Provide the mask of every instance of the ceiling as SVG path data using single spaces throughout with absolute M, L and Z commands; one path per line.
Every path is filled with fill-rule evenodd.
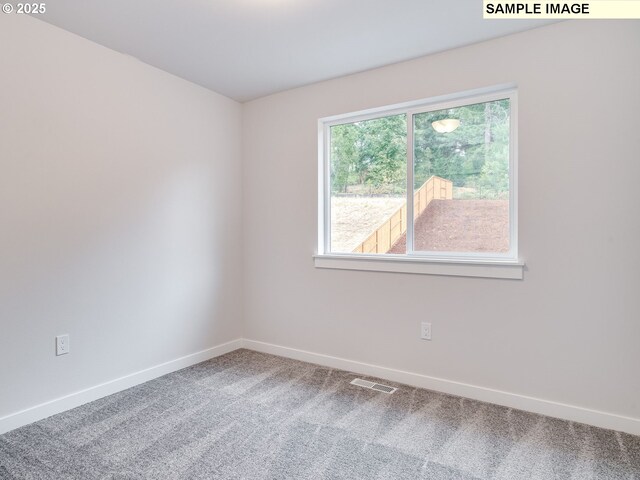
M 47 13 L 36 17 L 43 20 L 239 101 L 245 101 L 280 91 L 441 51 L 537 27 L 552 22 L 540 20 L 482 20 L 482 0 L 81 0 L 54 0 L 47 3 Z

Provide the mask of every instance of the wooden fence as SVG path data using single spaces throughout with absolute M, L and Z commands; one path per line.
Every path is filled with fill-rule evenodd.
M 383 223 L 363 242 L 352 251 L 355 253 L 386 253 L 392 248 L 395 243 L 406 231 L 407 206 L 406 208 L 406 202 Z M 452 181 L 435 176 L 432 176 L 414 193 L 414 219 L 418 218 L 424 211 L 432 200 L 437 199 L 453 199 Z

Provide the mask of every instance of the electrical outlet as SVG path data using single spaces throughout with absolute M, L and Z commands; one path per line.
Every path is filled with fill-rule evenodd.
M 426 340 L 431 340 L 431 323 L 426 322 L 422 322 L 421 325 L 421 339 Z
M 56 355 L 58 356 L 68 354 L 70 350 L 69 334 L 62 335 L 56 336 Z

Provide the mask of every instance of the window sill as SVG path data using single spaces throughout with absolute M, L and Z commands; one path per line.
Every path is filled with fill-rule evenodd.
M 501 260 L 442 260 L 402 257 L 403 256 L 391 257 L 387 256 L 383 258 L 370 255 L 352 255 L 325 254 L 321 255 L 314 255 L 315 268 L 405 273 L 488 278 L 515 279 L 523 279 L 525 265 L 523 261 Z

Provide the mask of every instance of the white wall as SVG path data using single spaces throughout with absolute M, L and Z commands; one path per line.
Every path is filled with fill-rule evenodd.
M 0 416 L 241 337 L 241 164 L 240 153 L 241 105 L 226 98 L 28 16 L 0 15 L 0 300 Z M 54 357 L 54 336 L 63 332 L 71 335 L 71 354 Z
M 640 419 L 640 280 L 640 213 L 640 169 L 636 114 L 640 109 L 639 22 L 568 22 L 263 98 L 243 105 L 29 17 L 0 14 L 0 234 L 0 417 L 242 336 L 252 339 Z M 529 267 L 524 281 L 512 281 L 314 269 L 312 258 L 316 236 L 317 119 L 324 116 L 497 84 L 516 81 L 520 94 L 520 250 Z M 71 334 L 71 355 L 54 357 L 54 335 Z M 425 318 L 434 322 L 434 341 L 418 340 L 418 323 Z
M 243 105 L 244 263 L 245 338 L 305 350 L 640 419 L 640 187 L 640 139 L 637 114 L 640 109 L 640 23 L 636 21 L 566 22 L 428 57 L 277 94 Z M 312 257 L 316 239 L 317 121 L 320 117 L 515 81 L 519 87 L 520 251 L 527 264 L 524 281 L 500 280 L 314 269 Z M 433 321 L 433 341 L 425 343 L 418 338 L 420 320 Z

